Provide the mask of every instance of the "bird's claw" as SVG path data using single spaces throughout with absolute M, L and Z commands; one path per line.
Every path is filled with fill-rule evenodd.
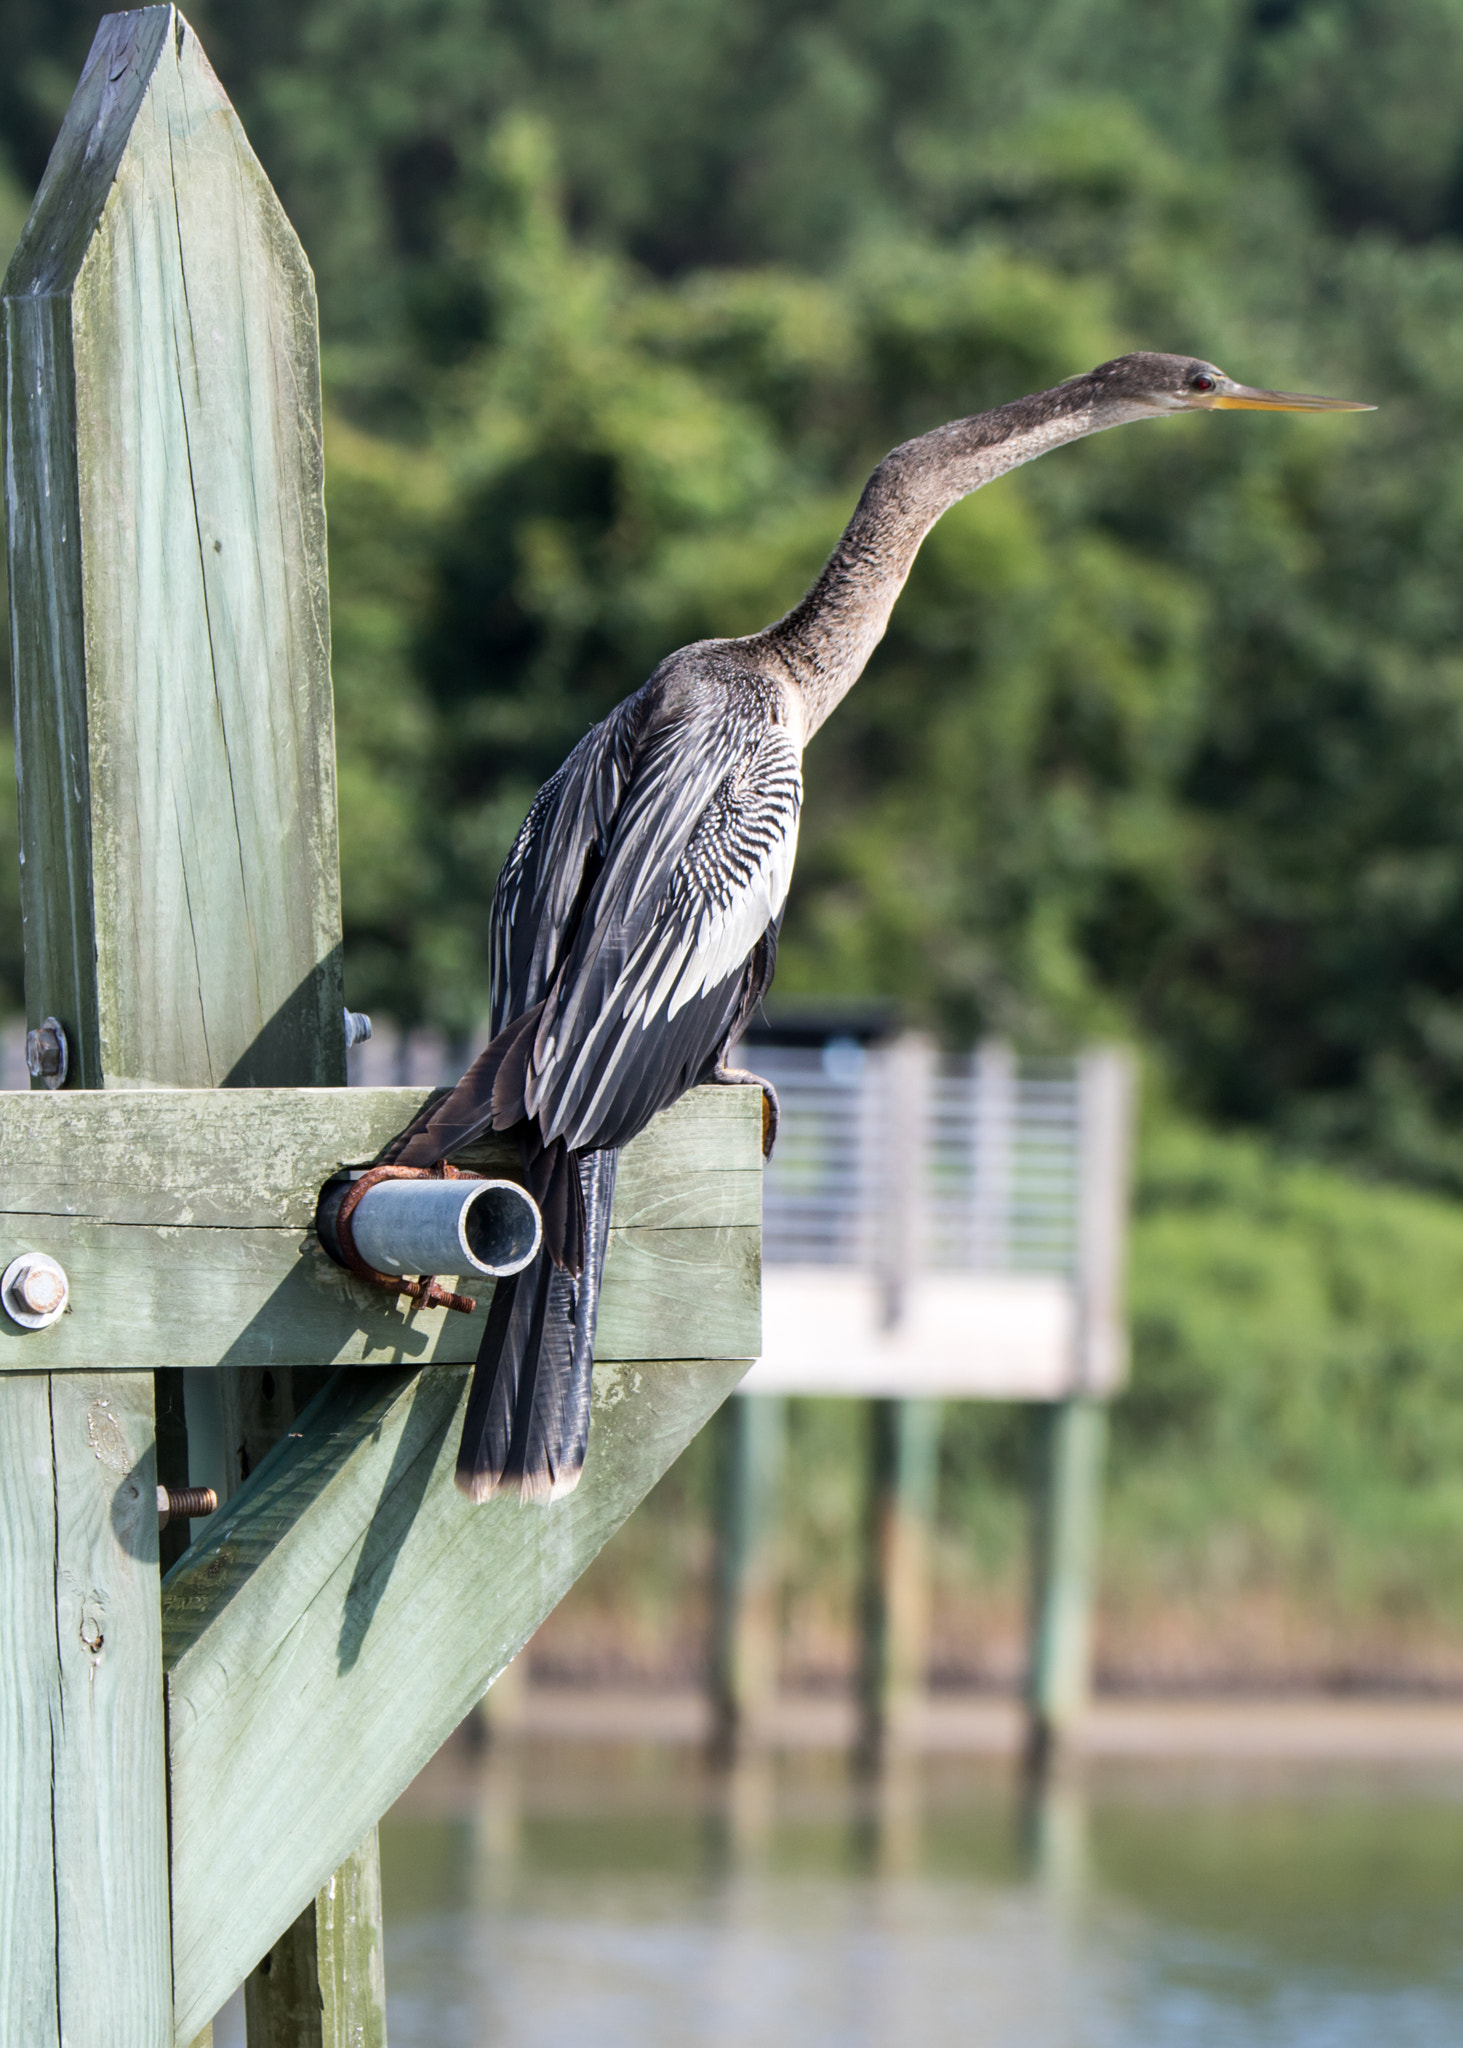
M 762 1114 L 762 1154 L 765 1161 L 770 1159 L 779 1132 L 781 1115 L 779 1099 L 775 1088 L 764 1080 L 760 1083 L 763 1097 Z
M 714 1069 L 710 1077 L 713 1082 L 720 1085 L 757 1086 L 763 1093 L 762 1130 L 762 1153 L 764 1160 L 770 1159 L 780 1127 L 780 1103 L 776 1090 L 770 1082 L 748 1070 L 731 1068 L 720 1062 Z

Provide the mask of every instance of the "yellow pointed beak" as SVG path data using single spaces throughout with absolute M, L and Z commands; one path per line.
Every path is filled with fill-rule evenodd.
M 1228 392 L 1216 394 L 1210 402 L 1215 409 L 1251 409 L 1296 412 L 1332 412 L 1370 410 L 1377 409 L 1369 403 L 1322 396 L 1267 391 L 1240 386 Z

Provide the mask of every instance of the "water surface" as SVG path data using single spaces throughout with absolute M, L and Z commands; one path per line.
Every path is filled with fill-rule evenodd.
M 981 2043 L 981 2048 L 1419 2048 L 1463 2039 L 1463 1773 L 1439 1769 L 1106 1766 L 1026 1807 L 1007 1768 L 977 1761 L 916 1760 L 876 1790 L 857 1784 L 840 1759 L 807 1754 L 760 1760 L 719 1778 L 684 1751 L 559 1745 L 502 1750 L 475 1765 L 447 1754 L 382 1825 L 391 2048 L 844 2048 Z

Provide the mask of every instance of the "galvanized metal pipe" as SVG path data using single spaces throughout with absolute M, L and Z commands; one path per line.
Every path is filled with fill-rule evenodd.
M 358 1255 L 376 1271 L 393 1276 L 451 1274 L 502 1278 L 524 1269 L 537 1254 L 542 1240 L 542 1225 L 536 1203 L 519 1184 L 499 1179 L 392 1179 L 378 1181 L 358 1200 L 350 1219 L 350 1232 Z M 328 1236 L 339 1201 L 322 1206 L 322 1235 Z

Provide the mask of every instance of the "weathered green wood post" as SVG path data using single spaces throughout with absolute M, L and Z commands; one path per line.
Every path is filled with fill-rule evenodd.
M 1028 1764 L 1037 1771 L 1082 1716 L 1090 1690 L 1091 1644 L 1107 1414 L 1105 1401 L 1083 1390 L 1120 1381 L 1123 1371 L 1112 1350 L 1125 1344 L 1122 1304 L 1134 1071 L 1128 1055 L 1105 1047 L 1083 1056 L 1080 1073 L 1082 1179 L 1078 1207 L 1078 1326 L 1073 1393 L 1049 1406 L 1043 1422 L 1036 1494 L 1031 1648 L 1028 1672 Z
M 169 6 L 104 21 L 5 283 L 9 527 L 28 1019 L 63 1022 L 74 1083 L 90 1089 L 344 1080 L 318 376 L 309 268 L 196 43 Z M 48 1979 L 58 2007 L 3 2030 L 7 2039 L 172 2041 L 152 1376 L 129 1372 L 11 1384 L 6 1393 L 12 1451 L 25 1459 L 0 1488 L 35 1513 L 6 1574 L 54 1580 L 50 1736 L 6 1748 L 32 1848 L 6 1889 L 9 1913 L 57 1911 L 55 1968 L 4 1972 L 7 1996 Z M 100 1942 L 122 1977 L 98 2000 L 90 1964 Z M 36 1669 L 44 1647 L 32 1638 L 8 1668 Z M 54 1842 L 53 1885 L 34 1852 L 47 1835 Z
M 879 1767 L 890 1748 L 899 1746 L 925 1685 L 929 1635 L 931 1533 L 936 1493 L 941 1404 L 931 1400 L 882 1399 L 869 1402 L 868 1482 L 865 1511 L 858 1754 L 866 1769 Z
M 1086 1708 L 1090 1686 L 1092 1611 L 1095 1594 L 1103 1458 L 1107 1424 L 1106 1403 L 1086 1398 L 1073 1398 L 1049 1404 L 1042 1415 L 1033 1554 L 1034 1606 L 1028 1688 L 1028 1761 L 1040 1769 L 1053 1747 L 1069 1734 Z
M 783 1478 L 786 1458 L 787 1404 L 781 1396 L 770 1395 L 735 1399 L 725 1408 L 717 1428 L 716 1549 L 710 1673 L 713 1720 L 712 1752 L 726 1760 L 755 1735 L 775 1693 L 778 1672 L 778 1576 Z

